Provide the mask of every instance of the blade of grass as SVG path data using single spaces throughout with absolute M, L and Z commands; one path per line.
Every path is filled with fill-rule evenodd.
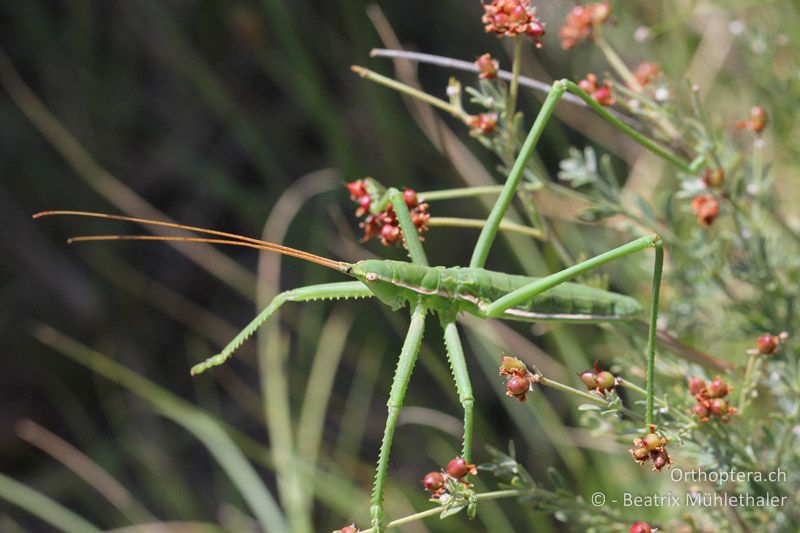
M 146 400 L 159 412 L 193 434 L 209 451 L 229 477 L 251 509 L 261 525 L 267 530 L 288 530 L 288 525 L 278 505 L 251 465 L 229 435 L 215 419 L 185 401 L 174 396 L 148 380 L 114 361 L 110 358 L 83 345 L 48 326 L 43 325 L 36 328 L 34 335 L 39 341 L 111 381 L 117 383 Z
M 143 11 L 148 22 L 148 31 L 142 36 L 145 46 L 152 47 L 153 55 L 156 59 L 169 58 L 169 64 L 165 66 L 171 70 L 177 70 L 188 80 L 210 108 L 229 129 L 241 147 L 246 150 L 251 160 L 263 175 L 277 185 L 285 182 L 284 178 L 286 174 L 278 163 L 276 155 L 271 152 L 270 144 L 248 113 L 232 95 L 221 78 L 183 36 L 179 25 L 175 23 L 167 9 L 165 3 L 148 1 L 127 4 L 131 9 L 137 8 Z
M 306 461 L 312 471 L 316 468 L 325 417 L 338 366 L 345 348 L 347 338 L 352 328 L 353 318 L 348 312 L 335 310 L 323 326 L 319 337 L 318 348 L 312 362 L 299 417 L 297 432 L 297 454 Z M 306 506 L 310 507 L 313 492 L 306 492 Z M 309 478 L 306 483 L 315 484 L 314 478 Z
M 277 479 L 279 495 L 291 524 L 291 530 L 300 533 L 312 530 L 310 511 L 301 473 L 296 465 L 297 461 L 292 425 L 293 421 L 287 371 L 286 372 L 288 345 L 280 327 L 279 312 L 262 326 L 257 336 L 259 375 L 267 427 L 272 445 L 272 457 Z M 304 175 L 281 195 L 264 226 L 262 238 L 271 242 L 283 242 L 290 224 L 308 198 L 330 190 L 339 185 L 336 174 L 327 169 Z M 257 303 L 261 309 L 279 292 L 281 271 L 280 255 L 262 253 L 259 257 Z
M 61 463 L 92 487 L 133 523 L 145 520 L 156 520 L 155 516 L 138 501 L 133 496 L 125 487 L 88 456 L 60 437 L 30 419 L 21 419 L 15 425 L 15 431 L 20 438 L 43 451 Z
M 86 183 L 110 202 L 128 215 L 140 217 L 171 221 L 166 215 L 145 200 L 102 166 L 80 143 L 60 121 L 33 92 L 23 80 L 4 51 L 0 46 L 0 81 L 16 105 L 48 142 Z M 251 273 L 234 261 L 209 245 L 169 242 L 170 245 L 203 268 L 247 297 L 253 294 L 254 279 Z M 162 230 L 154 229 L 154 233 L 162 235 L 166 234 Z
M 100 529 L 42 493 L 1 473 L 0 474 L 0 497 L 17 506 L 27 511 L 61 531 L 80 533 L 101 533 Z

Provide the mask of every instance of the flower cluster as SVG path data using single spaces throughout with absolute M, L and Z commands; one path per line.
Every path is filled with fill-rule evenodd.
M 752 131 L 756 133 L 761 133 L 766 127 L 768 123 L 768 116 L 764 108 L 755 105 L 750 111 L 746 120 L 739 120 L 736 124 L 736 129 L 744 129 Z
M 481 114 L 470 116 L 467 121 L 467 125 L 471 128 L 470 134 L 474 135 L 478 135 L 491 133 L 495 128 L 497 124 L 497 114 L 493 113 L 481 113 Z
M 595 101 L 604 106 L 610 106 L 614 104 L 615 100 L 611 90 L 611 84 L 608 80 L 604 80 L 602 84 L 598 83 L 598 79 L 596 75 L 589 73 L 584 79 L 580 80 L 578 84 L 580 88 L 590 95 Z
M 787 332 L 783 332 L 777 335 L 766 333 L 762 335 L 757 339 L 755 348 L 747 351 L 751 355 L 772 355 L 777 351 L 780 345 L 788 339 L 789 335 Z
M 609 2 L 596 2 L 584 5 L 576 6 L 569 12 L 566 18 L 564 26 L 560 29 L 561 46 L 565 49 L 570 49 L 574 47 L 582 40 L 591 38 L 594 32 L 595 27 L 599 26 L 608 20 L 611 14 L 611 6 Z
M 532 384 L 538 381 L 537 376 L 529 371 L 524 363 L 515 357 L 511 356 L 503 356 L 500 368 L 499 374 L 507 378 L 506 385 L 506 395 L 515 398 L 520 402 L 524 402 L 528 392 L 532 391 Z
M 477 58 L 475 62 L 479 72 L 479 79 L 491 79 L 496 78 L 499 68 L 499 64 L 497 60 L 493 59 L 489 53 L 485 53 Z
M 526 35 L 535 41 L 537 49 L 542 46 L 540 39 L 545 33 L 544 24 L 536 17 L 536 9 L 531 4 L 529 0 L 494 0 L 489 3 L 483 5 L 484 11 L 482 18 L 487 33 L 494 33 L 500 36 L 506 36 L 513 37 L 519 35 Z
M 373 199 L 367 188 L 365 180 L 357 180 L 346 184 L 350 194 L 351 200 L 355 201 L 358 205 L 355 216 L 360 217 L 369 213 L 359 226 L 364 229 L 363 241 L 368 241 L 378 236 L 385 247 L 402 241 L 402 234 L 396 214 L 390 204 L 381 212 L 371 212 Z M 428 210 L 428 204 L 419 202 L 416 192 L 408 188 L 403 191 L 403 198 L 409 210 L 412 221 L 420 234 L 428 230 L 427 223 L 430 217 Z
M 715 221 L 719 214 L 719 202 L 715 196 L 710 194 L 699 194 L 692 199 L 691 206 L 698 220 L 703 226 L 708 227 Z
M 476 465 L 468 463 L 463 457 L 456 457 L 448 463 L 445 471 L 432 471 L 425 475 L 422 481 L 425 490 L 431 493 L 431 499 L 437 500 L 447 493 L 447 481 L 451 479 L 468 487 L 472 485 L 465 480 L 468 475 L 477 475 L 477 470 Z
M 655 425 L 651 424 L 648 433 L 641 437 L 637 437 L 633 442 L 634 448 L 629 450 L 633 458 L 638 464 L 642 465 L 649 460 L 653 462 L 653 471 L 661 471 L 664 467 L 673 464 L 665 448 L 667 443 L 667 439 L 661 435 L 656 434 L 655 429 Z
M 589 369 L 582 372 L 578 375 L 581 381 L 586 386 L 588 390 L 593 390 L 604 396 L 616 387 L 616 378 L 611 372 L 601 370 L 598 361 L 595 361 L 593 369 Z
M 725 397 L 731 392 L 731 387 L 717 375 L 708 385 L 703 379 L 693 376 L 688 378 L 688 384 L 689 392 L 694 395 L 697 403 L 693 408 L 693 413 L 698 417 L 701 422 L 708 422 L 712 416 L 717 418 L 724 422 L 728 421 L 731 415 L 736 414 L 736 408 L 729 407 Z

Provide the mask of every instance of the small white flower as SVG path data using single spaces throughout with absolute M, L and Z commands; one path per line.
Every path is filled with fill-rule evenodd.
M 729 23 L 728 28 L 729 32 L 734 35 L 738 35 L 744 32 L 745 28 L 746 28 L 744 22 L 740 20 L 734 20 Z
M 664 102 L 669 100 L 671 96 L 669 89 L 665 87 L 659 87 L 655 92 L 654 97 L 656 101 L 660 102 Z
M 633 37 L 636 42 L 643 42 L 649 39 L 650 35 L 650 29 L 644 26 L 639 26 L 635 31 Z

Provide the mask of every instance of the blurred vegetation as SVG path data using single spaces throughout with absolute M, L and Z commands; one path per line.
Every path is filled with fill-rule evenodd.
M 336 274 L 292 260 L 261 259 L 252 251 L 123 243 L 65 246 L 67 235 L 131 231 L 127 226 L 83 220 L 33 221 L 29 215 L 43 209 L 82 209 L 171 219 L 273 240 L 326 256 L 352 261 L 372 255 L 402 259 L 402 250 L 361 243 L 343 181 L 374 174 L 381 182 L 423 191 L 503 179 L 496 160 L 458 121 L 446 116 L 425 129 L 397 94 L 352 75 L 353 62 L 394 76 L 390 60 L 368 58 L 371 48 L 387 46 L 387 21 L 406 48 L 470 61 L 487 50 L 510 68 L 505 42 L 483 32 L 479 1 L 383 2 L 343 1 L 171 1 L 11 0 L 0 3 L 0 64 L 5 90 L 0 91 L 0 280 L 0 391 L 0 531 L 47 531 L 46 519 L 82 530 L 84 519 L 102 530 L 155 522 L 172 523 L 175 531 L 257 530 L 267 524 L 330 530 L 365 517 L 392 371 L 406 325 L 405 318 L 371 301 L 293 304 L 229 365 L 192 380 L 187 368 L 218 350 L 250 319 L 266 294 L 300 285 L 337 280 Z M 800 92 L 800 12 L 796 2 L 666 0 L 662 2 L 615 2 L 614 23 L 605 34 L 629 65 L 656 60 L 675 84 L 696 83 L 713 132 L 733 134 L 741 151 L 748 141 L 732 125 L 758 103 L 771 114 L 763 152 L 776 200 L 770 208 L 797 232 L 799 131 L 796 108 Z M 517 458 L 537 480 L 554 466 L 576 494 L 655 489 L 664 481 L 643 475 L 614 438 L 585 428 L 575 403 L 550 390 L 533 393 L 524 408 L 504 397 L 496 362 L 504 348 L 567 380 L 595 359 L 613 364 L 636 350 L 618 331 L 592 327 L 539 327 L 475 324 L 467 330 L 468 356 L 476 399 L 477 457 L 489 461 L 481 447 L 516 444 Z M 456 454 L 460 432 L 460 408 L 435 328 L 430 328 L 395 439 L 387 507 L 393 518 L 430 506 L 418 480 Z M 652 205 L 658 221 L 678 219 L 679 238 L 691 244 L 689 258 L 722 253 L 697 247 L 720 233 L 696 227 L 687 202 L 675 201 L 676 174 L 584 109 L 562 104 L 539 145 L 537 167 L 553 181 L 573 145 L 609 155 L 626 199 L 641 195 Z M 702 284 L 709 270 L 688 268 L 674 273 L 666 289 L 673 326 L 685 342 L 738 364 L 760 331 L 792 330 L 794 290 L 780 293 L 782 307 L 769 315 L 770 292 L 732 319 L 721 316 L 718 293 Z M 522 73 L 545 82 L 610 70 L 599 51 L 587 44 L 568 52 L 558 46 L 557 30 L 572 3 L 558 2 L 538 7 L 548 30 L 542 50 L 526 49 Z M 573 258 L 589 257 L 627 240 L 617 226 L 576 224 L 582 203 L 543 191 L 533 199 Z M 532 516 L 513 502 L 486 502 L 472 524 L 462 516 L 409 524 L 407 531 L 557 531 L 562 527 L 552 514 Z M 501 240 L 489 259 L 489 268 L 536 275 L 561 268 L 561 254 L 549 244 L 526 245 L 524 255 Z M 478 232 L 468 229 L 434 228 L 425 237 L 434 264 L 465 265 Z M 605 270 L 615 290 L 648 299 L 648 260 L 628 260 Z M 451 74 L 474 86 L 474 75 L 423 65 L 417 71 L 424 89 L 443 98 Z M 266 430 L 266 420 L 293 433 L 308 467 L 287 482 L 283 434 Z M 437 216 L 485 217 L 485 204 L 469 200 L 436 204 Z M 798 266 L 787 236 L 769 235 L 767 249 Z M 536 114 L 542 94 L 522 90 L 519 105 L 528 120 Z M 441 147 L 449 127 L 477 159 Z M 286 358 L 285 368 L 264 366 L 265 346 Z M 679 383 L 685 367 L 668 367 L 664 372 Z M 633 364 L 625 373 L 642 381 L 643 368 Z M 272 387 L 277 369 L 289 395 Z M 648 518 L 667 521 L 670 510 L 656 510 Z M 633 40 L 644 28 L 650 28 L 647 41 Z M 308 517 L 284 514 L 307 507 Z M 14 68 L 31 91 L 14 81 Z M 39 491 L 30 495 L 13 480 Z M 781 257 L 766 262 L 781 269 Z

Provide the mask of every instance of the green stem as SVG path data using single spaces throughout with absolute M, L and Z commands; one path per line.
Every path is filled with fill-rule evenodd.
M 462 120 L 468 119 L 463 111 L 454 106 L 449 102 L 431 95 L 425 92 L 385 76 L 379 74 L 366 68 L 353 65 L 350 69 L 362 77 L 418 99 L 445 111 Z
M 690 174 L 693 173 L 691 166 L 679 156 L 649 139 L 622 121 L 604 107 L 598 103 L 575 83 L 565 79 L 566 86 L 569 91 L 579 97 L 590 107 L 609 122 L 615 127 L 629 136 L 638 143 L 663 159 L 674 165 L 682 171 Z
M 617 377 L 617 385 L 621 386 L 628 390 L 635 392 L 641 396 L 646 398 L 648 394 L 647 390 L 623 378 Z M 696 420 L 682 412 L 678 411 L 674 411 L 670 409 L 671 413 L 689 423 L 695 423 Z M 655 397 L 654 399 L 655 403 L 662 407 L 670 408 L 670 407 L 667 401 L 660 397 Z
M 656 251 L 655 263 L 653 275 L 652 298 L 650 314 L 650 322 L 648 332 L 647 355 L 647 391 L 646 424 L 648 425 L 653 424 L 654 398 L 654 377 L 655 355 L 656 333 L 661 280 L 663 268 L 663 245 L 660 239 L 654 243 Z
M 431 227 L 450 227 L 473 228 L 483 228 L 486 221 L 481 219 L 469 219 L 453 217 L 433 217 L 428 220 L 427 225 Z M 506 221 L 500 223 L 499 230 L 513 232 L 529 236 L 539 240 L 544 240 L 544 233 L 538 229 Z
M 505 498 L 520 497 L 534 493 L 536 489 L 513 489 L 509 490 L 503 490 L 484 493 L 475 495 L 478 501 L 487 501 Z M 390 522 L 385 526 L 388 528 L 393 528 L 416 521 L 441 514 L 444 509 L 441 507 L 435 507 L 430 509 L 400 518 Z M 376 528 L 370 528 L 365 530 L 361 530 L 361 533 L 377 533 Z
M 518 35 L 514 37 L 513 59 L 512 70 L 512 77 L 509 88 L 509 99 L 508 106 L 506 110 L 506 116 L 510 124 L 513 124 L 514 115 L 516 110 L 518 95 L 519 81 L 522 51 L 522 37 Z M 513 137 L 509 142 L 513 144 Z
M 491 185 L 484 186 L 457 188 L 423 192 L 418 193 L 419 202 L 429 202 L 433 201 L 454 199 L 484 195 L 496 195 L 503 191 L 503 185 Z M 524 183 L 519 186 L 520 189 L 527 191 L 536 191 L 542 189 L 542 184 Z
M 627 66 L 614 49 L 602 35 L 598 28 L 595 27 L 594 42 L 601 50 L 612 67 L 625 82 L 636 91 L 642 91 L 641 85 Z
M 757 355 L 751 355 L 748 360 L 742 382 L 742 387 L 738 404 L 738 410 L 741 414 L 748 405 L 748 399 L 753 388 L 756 384 L 751 382 L 753 379 L 753 374 L 756 369 L 758 357 Z
M 99 529 L 85 519 L 44 494 L 1 473 L 0 474 L 0 499 L 4 500 L 23 509 L 57 529 L 70 533 L 101 533 Z
M 546 125 L 553 113 L 558 102 L 566 91 L 566 83 L 562 80 L 553 83 L 551 91 L 548 95 L 523 145 L 504 186 L 480 235 L 475 247 L 470 263 L 471 268 L 482 268 L 485 264 L 493 241 L 501 221 L 505 214 L 514 196 L 527 164 Z
M 566 393 L 574 395 L 583 400 L 591 402 L 602 407 L 609 407 L 609 401 L 585 391 L 582 391 L 556 381 L 547 378 L 537 373 L 537 383 Z M 626 407 L 621 407 L 620 410 L 632 418 L 641 420 L 641 416 Z

